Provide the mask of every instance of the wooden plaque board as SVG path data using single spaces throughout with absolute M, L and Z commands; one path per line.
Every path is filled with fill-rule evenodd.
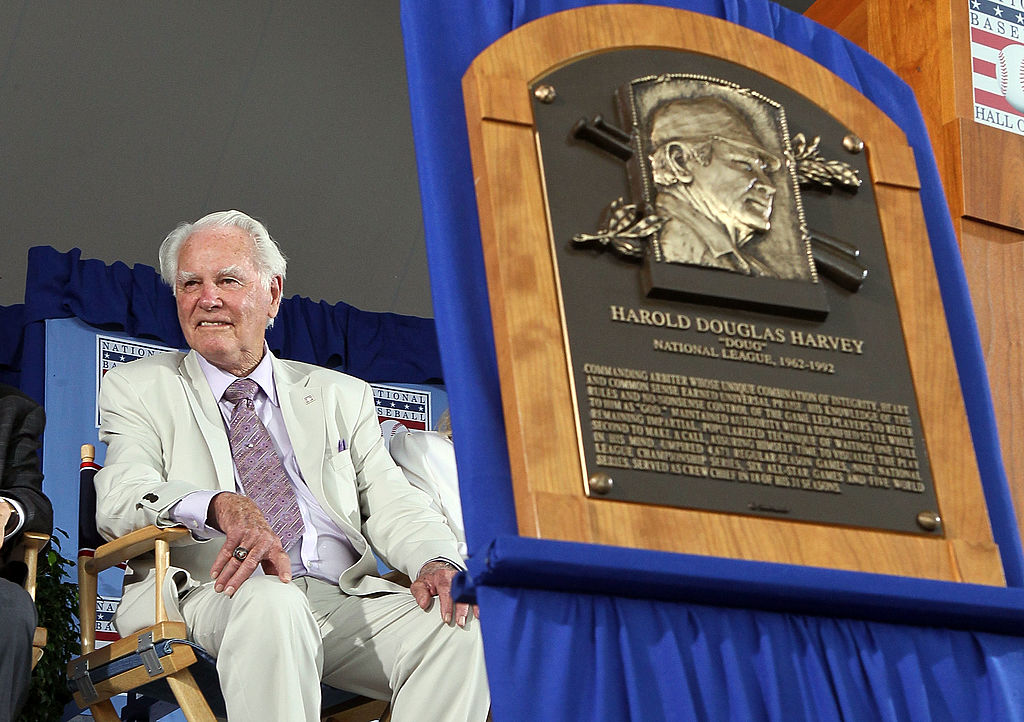
M 1004 584 L 1001 563 L 991 533 L 920 202 L 914 157 L 901 130 L 870 102 L 819 64 L 771 39 L 727 22 L 694 13 L 658 7 L 624 5 L 589 7 L 548 16 L 512 32 L 483 52 L 466 73 L 463 83 L 518 522 L 522 536 L 996 585 Z M 838 122 L 856 131 L 865 144 L 876 203 L 944 531 L 936 537 L 590 498 L 586 495 L 580 421 L 552 241 L 548 201 L 534 117 L 532 88 L 539 79 L 577 59 L 614 50 L 640 48 L 683 50 L 715 57 L 761 72 L 830 111 Z

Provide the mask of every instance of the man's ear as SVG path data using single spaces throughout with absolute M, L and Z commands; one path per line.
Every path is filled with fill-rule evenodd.
M 673 172 L 679 182 L 686 184 L 693 183 L 694 177 L 687 166 L 686 152 L 680 144 L 674 142 L 669 144 L 667 151 L 667 156 Z
M 268 318 L 275 318 L 278 313 L 283 293 L 283 278 L 279 275 L 272 277 L 270 284 L 271 304 L 268 310 Z

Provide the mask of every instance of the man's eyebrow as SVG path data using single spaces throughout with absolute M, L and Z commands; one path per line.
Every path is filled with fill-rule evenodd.
M 221 269 L 216 272 L 216 278 L 223 278 L 228 277 L 246 279 L 247 274 L 244 268 L 236 265 L 232 265 Z M 176 284 L 183 284 L 189 281 L 198 280 L 201 275 L 195 272 L 182 270 L 177 273 Z
M 729 145 L 729 152 L 735 157 L 750 158 L 760 160 L 760 155 L 748 148 L 734 145 Z
M 756 165 L 764 169 L 768 169 L 768 164 L 766 164 L 760 155 L 746 149 L 739 148 L 735 148 L 735 150 L 730 151 L 732 160 L 739 160 L 751 163 L 752 165 Z

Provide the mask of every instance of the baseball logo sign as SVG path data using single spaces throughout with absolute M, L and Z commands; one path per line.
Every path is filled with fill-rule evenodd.
M 1024 5 L 1021 0 L 963 0 L 969 5 L 970 25 L 970 39 L 975 122 L 1024 136 Z
M 1024 113 L 1024 44 L 1009 44 L 1000 51 L 998 57 L 998 65 L 1000 89 L 1007 102 L 1017 111 Z

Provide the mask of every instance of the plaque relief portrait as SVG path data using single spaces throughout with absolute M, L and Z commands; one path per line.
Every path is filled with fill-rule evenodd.
M 747 122 L 733 107 L 714 97 L 669 102 L 657 109 L 652 117 L 651 144 L 655 149 L 650 158 L 653 179 L 657 189 L 655 208 L 659 216 L 667 219 L 661 230 L 659 242 L 664 261 L 714 267 L 751 275 L 779 275 L 768 265 L 742 250 L 757 232 L 764 233 L 770 229 L 774 197 L 777 191 L 773 176 L 781 167 L 782 161 L 759 145 Z
M 666 75 L 636 80 L 627 87 L 628 107 L 642 152 L 633 162 L 644 166 L 633 170 L 644 179 L 644 201 L 663 222 L 651 241 L 655 262 L 706 267 L 749 276 L 811 281 L 815 280 L 809 240 L 804 226 L 798 185 L 789 148 L 789 136 L 783 108 L 766 97 L 723 81 L 697 76 Z

